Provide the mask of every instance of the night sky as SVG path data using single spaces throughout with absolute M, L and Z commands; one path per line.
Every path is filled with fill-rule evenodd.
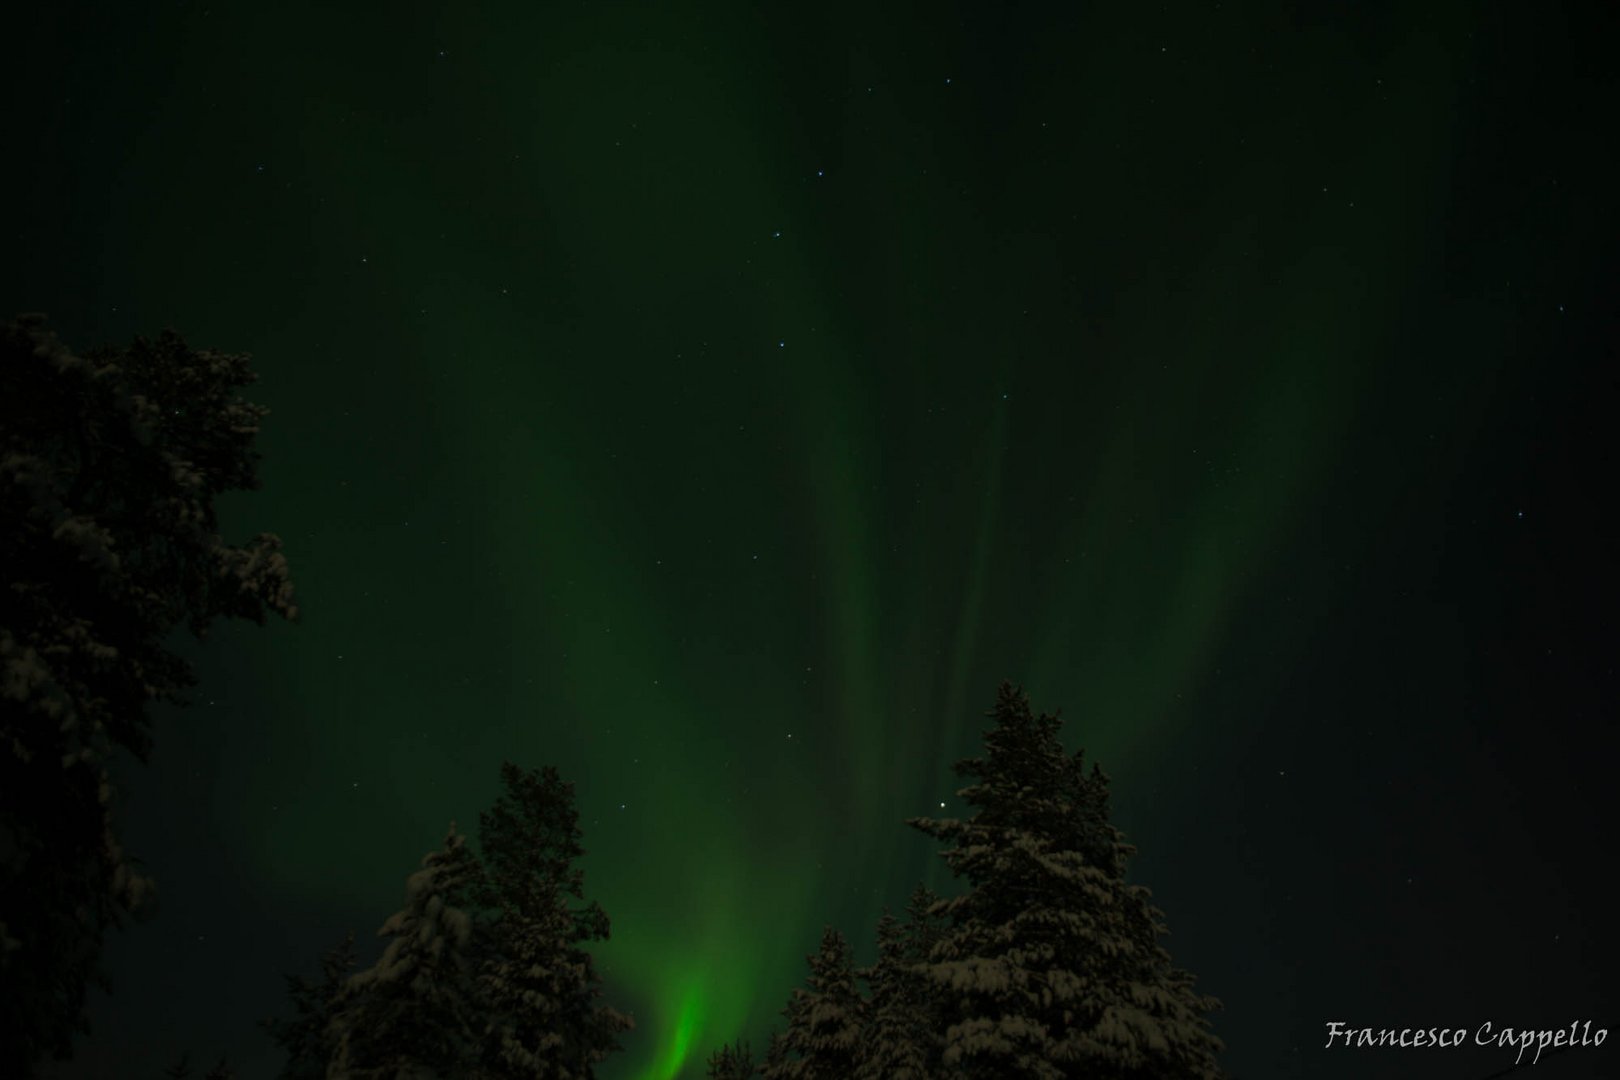
M 707 1053 L 739 1034 L 760 1046 L 828 922 L 871 958 L 873 923 L 920 879 L 950 887 L 936 847 L 901 819 L 963 811 L 949 763 L 975 751 L 1000 679 L 1020 683 L 1113 778 L 1115 820 L 1141 849 L 1131 871 L 1167 913 L 1172 956 L 1227 1006 L 1214 1021 L 1238 1077 L 1479 1077 L 1513 1062 L 1511 1050 L 1324 1050 L 1324 1026 L 1615 1026 L 1617 1041 L 1541 1063 L 1556 1078 L 1620 1069 L 1613 872 L 1617 582 L 1611 512 L 1617 391 L 1614 20 L 1591 5 L 1230 5 L 529 5 L 255 5 L 44 5 L 8 25 L 0 315 L 39 310 L 76 351 L 174 327 L 193 345 L 254 356 L 264 488 L 221 504 L 227 540 L 279 532 L 298 588 L 299 624 L 227 625 L 184 649 L 202 676 L 193 708 L 159 710 L 153 763 L 123 770 L 123 836 L 159 880 L 162 911 L 109 943 L 113 996 L 94 996 L 95 1036 L 61 1077 L 152 1076 L 185 1049 L 267 1080 L 281 1059 L 255 1020 L 287 1009 L 281 972 L 306 972 L 352 927 L 367 961 L 419 858 L 496 798 L 500 761 L 555 765 L 578 786 L 587 891 L 613 920 L 598 954 L 609 1001 L 637 1019 L 606 1080 L 695 1078 Z

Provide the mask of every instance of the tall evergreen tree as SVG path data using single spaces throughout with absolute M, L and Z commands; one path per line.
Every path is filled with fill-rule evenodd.
M 481 933 L 480 989 L 487 1019 L 483 1064 L 489 1077 L 585 1080 L 594 1076 L 594 1067 L 620 1048 L 616 1037 L 633 1026 L 629 1017 L 602 1003 L 600 981 L 585 943 L 609 938 L 610 922 L 598 903 L 584 901 L 583 872 L 575 863 L 584 855 L 571 783 L 564 782 L 552 766 L 534 772 L 506 762 L 500 771 L 505 793 L 480 818 L 480 844 L 486 873 L 478 891 L 480 905 L 493 916 Z
M 807 958 L 810 971 L 806 987 L 794 989 L 788 1006 L 782 1011 L 788 1023 L 762 1074 L 766 1080 L 847 1080 L 854 1075 L 865 1016 L 865 1004 L 858 991 L 848 942 L 835 928 L 827 927 L 818 950 Z
M 768 1078 L 778 1075 L 780 1070 L 786 1066 L 789 1056 L 787 1041 L 782 1031 L 772 1031 L 768 1038 L 764 1059 L 758 1070 L 761 1077 Z
M 322 959 L 322 977 L 318 982 L 291 975 L 284 976 L 294 1009 L 294 1016 L 291 1020 L 273 1019 L 263 1021 L 262 1025 L 289 1056 L 279 1076 L 281 1080 L 325 1080 L 329 1063 L 337 1052 L 332 1023 L 345 986 L 357 963 L 354 936 L 351 932 Z
M 1219 1007 L 1217 1000 L 1194 994 L 1192 976 L 1173 967 L 1158 939 L 1166 930 L 1146 888 L 1125 884 L 1125 865 L 1134 850 L 1107 818 L 1107 779 L 1095 765 L 1088 776 L 1081 751 L 1068 757 L 1059 742 L 1059 717 L 1032 714 L 1026 695 L 1004 682 L 985 739 L 985 754 L 955 766 L 971 783 L 959 793 L 976 811 L 969 820 L 912 819 L 911 824 L 950 845 L 943 857 L 969 890 L 942 905 L 948 924 L 923 969 L 945 1014 L 943 1065 L 948 1076 L 975 1079 L 1098 1077 L 1106 1080 L 1210 1080 L 1222 1075 L 1216 1059 L 1223 1044 L 1212 1034 L 1206 1014 Z
M 927 961 L 934 946 L 942 937 L 946 924 L 944 914 L 946 903 L 924 884 L 919 882 L 908 899 L 905 919 L 901 928 L 902 946 L 901 954 L 907 964 L 919 964 Z
M 482 1022 L 472 955 L 474 922 L 466 908 L 480 877 L 477 863 L 452 823 L 442 849 L 425 855 L 421 868 L 407 878 L 405 907 L 382 923 L 378 936 L 390 939 L 378 963 L 348 978 L 330 1029 L 335 1049 L 327 1075 L 334 1080 L 429 1080 L 470 1075 L 477 1056 L 477 1039 Z
M 757 1073 L 751 1050 L 747 1042 L 738 1039 L 736 1043 L 722 1047 L 711 1055 L 706 1064 L 706 1077 L 710 1080 L 751 1080 Z
M 99 349 L 77 356 L 63 346 L 36 315 L 0 325 L 0 1076 L 29 1077 L 45 1057 L 68 1058 L 75 1036 L 87 1032 L 86 989 L 93 982 L 105 986 L 99 960 L 106 931 L 150 909 L 155 887 L 121 845 L 113 817 L 112 759 L 121 749 L 144 763 L 151 748 L 149 703 L 179 700 L 195 677 L 169 644 L 180 626 L 201 637 L 216 617 L 295 616 L 288 570 L 276 537 L 264 533 L 242 546 L 227 545 L 219 534 L 214 501 L 222 492 L 258 487 L 254 438 L 265 411 L 235 393 L 255 379 L 244 357 L 192 350 L 172 331 L 121 350 Z
M 871 990 L 855 1073 L 856 1080 L 926 1080 L 937 1072 L 942 1047 L 937 1006 L 921 968 L 939 935 L 937 897 L 920 884 L 911 896 L 904 923 L 885 911 L 877 927 L 878 956 L 874 965 L 860 972 Z

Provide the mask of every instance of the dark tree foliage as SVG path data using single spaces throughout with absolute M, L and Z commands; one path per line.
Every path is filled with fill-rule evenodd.
M 331 1027 L 340 996 L 357 963 L 353 931 L 323 957 L 321 978 L 318 982 L 291 975 L 284 975 L 294 1014 L 291 1019 L 270 1019 L 261 1024 L 288 1055 L 288 1061 L 279 1074 L 281 1080 L 324 1080 L 337 1043 Z
M 584 854 L 571 783 L 563 781 L 552 766 L 535 772 L 506 762 L 500 770 L 504 793 L 480 818 L 480 844 L 485 871 L 480 887 L 480 907 L 491 917 L 480 926 L 481 955 L 480 988 L 489 1028 L 483 1064 L 486 1075 L 497 1077 L 552 1077 L 561 1080 L 586 1080 L 594 1075 L 594 1066 L 620 1048 L 616 1037 L 633 1026 L 629 1017 L 603 1004 L 600 981 L 585 943 L 609 938 L 609 919 L 597 903 L 584 901 L 583 870 L 576 864 Z
M 100 976 L 100 956 L 105 930 L 150 907 L 154 888 L 119 844 L 111 814 L 110 758 L 120 747 L 144 762 L 151 747 L 148 703 L 179 700 L 194 679 L 186 663 L 163 644 L 178 626 L 201 637 L 217 616 L 264 620 L 268 612 L 296 616 L 287 566 L 276 537 L 266 533 L 233 547 L 219 535 L 213 501 L 223 492 L 258 488 L 254 438 L 265 411 L 236 394 L 255 379 L 245 357 L 191 349 L 175 333 L 75 356 L 46 330 L 41 316 L 25 316 L 0 328 L 0 1076 L 29 1076 L 45 1056 L 69 1057 L 74 1036 L 88 1031 L 85 992 Z
M 710 1080 L 751 1080 L 756 1074 L 756 1068 L 750 1047 L 746 1041 L 739 1040 L 734 1044 L 725 1046 L 711 1055 L 707 1062 L 706 1077 Z
M 1220 1003 L 1194 993 L 1192 976 L 1174 967 L 1158 939 L 1167 931 L 1145 888 L 1125 884 L 1125 865 L 1134 850 L 1108 820 L 1107 779 L 1096 766 L 1087 774 L 1082 753 L 1066 756 L 1059 741 L 1059 718 L 1033 714 L 1024 694 L 1004 682 L 985 739 L 985 754 L 955 766 L 971 783 L 959 793 L 976 811 L 970 820 L 914 819 L 911 824 L 950 845 L 943 857 L 969 890 L 939 906 L 948 921 L 922 969 L 942 1010 L 944 1075 L 954 1078 L 1101 1078 L 1105 1080 L 1212 1080 L 1222 1075 L 1216 1057 L 1222 1047 L 1205 1017 Z
M 939 917 L 943 906 L 931 891 L 919 884 L 909 900 L 905 922 L 885 912 L 877 927 L 878 956 L 875 964 L 859 973 L 871 990 L 855 1073 L 856 1080 L 926 1080 L 938 1071 L 942 1046 L 939 1008 L 921 967 L 940 935 Z
M 389 941 L 377 963 L 349 977 L 336 1003 L 335 1015 L 328 1029 L 335 1044 L 327 1075 L 352 1080 L 401 1080 L 405 1077 L 448 1077 L 469 1075 L 469 1063 L 475 1060 L 483 1016 L 476 986 L 472 918 L 466 907 L 480 877 L 479 865 L 452 823 L 442 849 L 425 855 L 420 869 L 407 878 L 405 907 L 385 921 L 377 933 Z
M 925 885 L 918 883 L 908 899 L 905 919 L 901 928 L 901 956 L 908 965 L 926 962 L 933 947 L 941 938 L 946 927 L 945 902 Z
M 817 952 L 807 957 L 810 973 L 805 987 L 794 989 L 788 1005 L 782 1012 L 788 1022 L 779 1043 L 774 1045 L 762 1074 L 768 1080 L 846 1080 L 854 1076 L 865 1017 L 865 1005 L 858 990 L 848 942 L 835 928 L 827 927 Z
M 787 1064 L 789 1053 L 786 1038 L 781 1031 L 773 1031 L 769 1034 L 763 1063 L 759 1068 L 759 1072 L 762 1077 L 770 1077 Z

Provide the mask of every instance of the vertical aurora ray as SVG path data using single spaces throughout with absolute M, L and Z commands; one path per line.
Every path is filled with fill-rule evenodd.
M 676 997 L 679 1003 L 668 1026 L 667 1042 L 660 1044 L 653 1063 L 640 1075 L 639 1080 L 675 1080 L 693 1057 L 696 1037 L 705 1030 L 701 993 L 694 988 L 688 988 Z M 700 1053 L 697 1057 L 707 1056 Z
M 827 617 L 822 647 L 834 666 L 833 716 L 817 718 L 818 728 L 839 742 L 832 752 L 849 770 L 848 790 L 857 800 L 854 805 L 828 810 L 857 820 L 868 811 L 877 764 L 882 754 L 884 724 L 874 694 L 874 659 L 878 628 L 873 605 L 876 584 L 870 555 L 873 512 L 857 481 L 869 467 L 871 451 L 862 417 L 866 410 L 847 381 L 844 394 L 826 393 L 820 385 L 810 383 L 801 398 L 805 403 L 801 416 L 811 450 L 804 463 L 817 542 L 815 553 Z
M 982 710 L 970 709 L 967 681 L 976 652 L 989 565 L 998 536 L 998 516 L 1010 402 L 1004 397 L 994 403 L 991 426 L 984 439 L 982 452 L 978 457 L 983 486 L 969 562 L 961 591 L 949 662 L 944 674 L 946 687 L 939 713 L 938 742 L 932 747 L 935 776 L 952 777 L 951 766 L 960 753 L 962 734 L 968 715 Z M 931 885 L 938 886 L 939 863 L 931 863 Z

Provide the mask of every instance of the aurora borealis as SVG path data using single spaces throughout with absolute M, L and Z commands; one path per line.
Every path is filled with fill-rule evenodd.
M 1603 27 L 1551 11 L 1487 15 L 1461 4 L 1234 13 L 1214 4 L 1122 11 L 983 5 L 724 10 L 718 5 L 411 7 L 376 13 L 194 2 L 155 9 L 65 3 L 21 17 L 7 87 L 5 314 L 41 310 L 75 350 L 173 326 L 193 345 L 254 355 L 264 489 L 223 505 L 230 535 L 281 534 L 304 613 L 298 625 L 225 626 L 187 649 L 202 677 L 192 709 L 159 711 L 153 764 L 124 778 L 125 838 L 158 878 L 162 912 L 113 939 L 94 1037 L 62 1077 L 153 1075 L 182 1050 L 231 1056 L 244 1080 L 271 1077 L 279 1058 L 254 1021 L 283 1007 L 281 972 L 307 972 L 348 928 L 367 946 L 421 856 L 495 797 L 500 761 L 555 765 L 578 786 L 587 891 L 613 920 L 599 957 L 609 1000 L 637 1020 L 607 1080 L 695 1078 L 707 1053 L 740 1034 L 760 1046 L 827 922 L 870 958 L 872 924 L 920 879 L 949 887 L 932 845 L 901 819 L 956 809 L 949 763 L 972 752 L 999 680 L 1020 682 L 1113 777 L 1115 819 L 1141 849 L 1133 872 L 1167 912 L 1174 957 L 1227 1006 L 1214 1020 L 1237 1076 L 1440 1076 L 1422 1055 L 1322 1049 L 1323 1027 L 1614 1021 L 1599 812 L 1614 748 L 1614 541 L 1597 526 L 1613 473 L 1615 172 L 1598 137 L 1615 98 Z

